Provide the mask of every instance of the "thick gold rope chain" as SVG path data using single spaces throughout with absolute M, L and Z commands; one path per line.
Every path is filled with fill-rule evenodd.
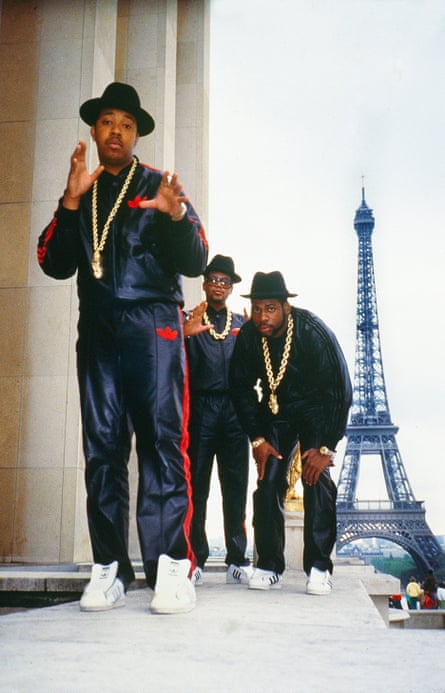
M 222 333 L 217 333 L 214 328 L 209 329 L 209 334 L 216 340 L 224 340 L 227 336 L 229 334 L 232 322 L 232 312 L 229 310 L 227 310 L 227 315 L 225 327 Z M 203 315 L 203 320 L 204 324 L 208 325 L 212 324 L 208 316 L 206 310 Z
M 100 242 L 98 236 L 97 202 L 98 184 L 98 179 L 94 180 L 92 195 L 92 226 L 93 248 L 93 257 L 91 264 L 93 275 L 96 279 L 101 279 L 104 272 L 102 258 L 102 254 L 109 232 L 113 220 L 125 196 L 137 166 L 138 161 L 136 157 L 133 157 L 133 162 L 117 198 L 110 212 L 102 230 Z
M 285 341 L 284 348 L 277 376 L 274 379 L 268 343 L 266 337 L 262 337 L 262 345 L 266 371 L 270 392 L 268 405 L 273 415 L 279 414 L 279 405 L 276 393 L 276 391 L 284 376 L 288 363 L 291 347 L 293 328 L 293 318 L 291 314 L 289 314 L 287 331 Z

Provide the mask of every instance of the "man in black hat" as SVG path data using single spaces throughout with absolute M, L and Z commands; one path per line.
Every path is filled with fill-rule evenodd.
M 251 299 L 251 318 L 240 330 L 232 357 L 230 372 L 231 394 L 240 420 L 251 441 L 258 477 L 253 506 L 255 542 L 258 557 L 255 571 L 248 584 L 251 589 L 279 588 L 285 567 L 284 550 L 285 533 L 283 507 L 290 465 L 300 442 L 302 456 L 302 480 L 304 491 L 304 544 L 303 565 L 308 577 L 306 587 L 308 594 L 325 595 L 331 592 L 332 552 L 336 537 L 336 489 L 328 468 L 333 465 L 336 444 L 344 435 L 352 390 L 347 367 L 342 351 L 332 331 L 313 313 L 290 305 L 287 299 L 297 294 L 289 293 L 281 273 L 275 271 L 268 273 L 259 272 L 254 275 L 250 294 L 244 297 Z M 256 387 L 259 379 L 262 397 L 258 397 Z
M 227 570 L 226 581 L 230 583 L 247 583 L 251 570 L 246 553 L 247 540 L 245 522 L 248 477 L 249 441 L 238 421 L 229 392 L 229 363 L 238 333 L 244 322 L 243 316 L 232 312 L 227 306 L 227 301 L 232 291 L 233 284 L 240 282 L 242 278 L 235 272 L 233 258 L 217 254 L 205 269 L 203 285 L 207 303 L 207 309 L 203 316 L 203 323 L 213 326 L 208 330 L 186 340 L 189 369 L 190 391 L 190 435 L 189 454 L 191 462 L 193 509 L 191 540 L 197 563 L 192 579 L 197 586 L 202 585 L 204 565 L 209 555 L 209 546 L 205 529 L 207 502 L 209 494 L 213 459 L 216 458 L 222 497 Z
M 154 129 L 153 117 L 141 107 L 138 94 L 132 86 L 116 82 L 107 86 L 101 97 L 88 100 L 79 108 L 82 119 L 91 126 L 91 135 L 96 145 L 100 164 L 90 175 L 86 166 L 86 142 L 80 141 L 73 153 L 66 187 L 52 222 L 43 230 L 38 243 L 38 260 L 45 274 L 63 280 L 77 273 L 79 312 L 77 362 L 86 466 L 87 510 L 94 562 L 91 579 L 80 601 L 81 610 L 96 611 L 123 605 L 127 587 L 135 578 L 128 552 L 129 491 L 127 466 L 133 432 L 136 437 L 139 475 L 137 522 L 143 563 L 148 585 L 156 590 L 151 606 L 154 612 L 169 613 L 191 610 L 196 599 L 190 578 L 195 563 L 189 539 L 191 495 L 187 438 L 185 352 L 182 325 L 183 293 L 181 275 L 200 276 L 207 263 L 208 248 L 203 228 L 177 177 L 139 163 L 133 151 L 139 139 Z

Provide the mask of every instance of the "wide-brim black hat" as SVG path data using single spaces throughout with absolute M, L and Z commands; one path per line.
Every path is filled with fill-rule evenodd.
M 204 277 L 208 276 L 212 272 L 220 272 L 227 275 L 231 277 L 233 283 L 237 283 L 242 281 L 241 277 L 235 272 L 233 259 L 230 257 L 217 254 L 211 261 L 206 268 L 204 272 Z
M 90 126 L 95 124 L 101 111 L 107 108 L 113 108 L 125 111 L 133 115 L 137 122 L 138 134 L 142 136 L 150 134 L 153 130 L 155 126 L 154 120 L 148 112 L 141 108 L 138 94 L 134 88 L 130 85 L 117 82 L 113 82 L 106 87 L 101 97 L 90 99 L 81 105 L 79 113 L 82 119 Z
M 279 271 L 273 271 L 269 273 L 257 272 L 253 277 L 250 294 L 242 295 L 243 297 L 253 299 L 283 299 L 299 295 L 295 293 L 290 293 L 287 289 L 283 276 Z

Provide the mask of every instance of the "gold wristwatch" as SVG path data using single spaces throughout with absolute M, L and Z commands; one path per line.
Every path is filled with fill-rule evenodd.
M 263 437 L 259 437 L 254 440 L 253 440 L 251 444 L 253 449 L 255 449 L 265 442 L 265 438 Z
M 329 456 L 332 460 L 335 456 L 335 451 L 333 451 L 326 446 L 322 446 L 319 449 L 319 451 L 322 455 Z

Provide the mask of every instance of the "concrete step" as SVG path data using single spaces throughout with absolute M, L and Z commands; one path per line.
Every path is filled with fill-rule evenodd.
M 87 563 L 74 564 L 69 563 L 65 564 L 10 564 L 0 566 L 0 608 L 13 608 L 17 607 L 34 608 L 48 606 L 73 601 L 77 601 L 80 597 L 86 584 L 90 579 L 91 564 Z M 136 578 L 129 589 L 133 590 L 147 587 L 141 562 L 134 562 Z M 210 559 L 206 567 L 206 571 L 217 572 L 224 572 L 228 567 L 219 559 Z

